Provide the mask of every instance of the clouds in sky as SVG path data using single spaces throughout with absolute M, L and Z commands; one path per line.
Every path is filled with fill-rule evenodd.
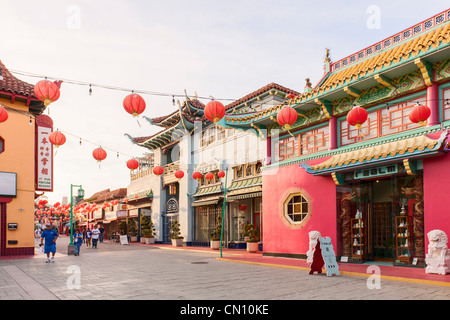
M 446 9 L 445 1 L 430 0 L 424 5 L 423 1 L 288 1 L 244 0 L 238 1 L 174 0 L 162 1 L 76 0 L 70 1 L 58 0 L 28 1 L 2 1 L 0 25 L 3 31 L 0 46 L 0 58 L 9 69 L 125 88 L 180 94 L 186 89 L 189 94 L 237 99 L 271 82 L 302 92 L 305 83 L 304 79 L 309 77 L 314 85 L 322 77 L 325 48 L 330 48 L 332 60 L 338 60 Z M 62 83 L 61 99 L 50 106 L 50 116 L 54 119 L 55 127 L 86 139 L 80 146 L 79 140 L 68 135 L 66 144 L 58 149 L 54 162 L 54 192 L 48 195 L 51 202 L 59 201 L 70 193 L 70 184 L 82 184 L 87 196 L 106 188 L 115 189 L 129 185 L 129 172 L 125 164 L 130 156 L 140 156 L 146 150 L 132 144 L 124 133 L 134 136 L 147 136 L 158 132 L 159 128 L 150 126 L 146 121 L 140 120 L 141 126 L 123 110 L 122 101 L 127 92 L 94 88 L 92 96 L 88 95 L 88 87 Z M 167 114 L 175 110 L 171 97 L 145 96 L 147 107 L 144 116 L 155 117 Z M 110 150 L 100 170 L 91 152 L 96 146 L 88 141 L 122 152 L 119 156 Z M 372 29 L 367 28 L 368 7 L 375 5 L 380 9 L 380 28 Z M 35 84 L 40 79 L 20 76 L 24 80 Z

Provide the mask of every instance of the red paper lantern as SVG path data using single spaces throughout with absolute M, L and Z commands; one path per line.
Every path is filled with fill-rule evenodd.
M 210 172 L 206 174 L 205 177 L 207 180 L 212 180 L 214 178 L 214 174 Z
M 354 126 L 358 129 L 360 129 L 362 124 L 366 121 L 368 117 L 368 113 L 366 109 L 362 108 L 363 107 L 355 106 L 357 107 L 353 107 L 347 115 L 347 121 L 350 125 Z
M 127 167 L 131 170 L 136 170 L 139 166 L 139 165 L 138 161 L 134 159 L 131 159 L 127 161 Z
M 59 131 L 53 131 L 49 136 L 49 141 L 54 145 L 57 147 L 61 146 L 62 145 L 66 142 L 66 138 L 64 134 Z
M 241 204 L 240 206 L 239 204 L 239 210 L 241 211 L 245 211 L 247 207 L 246 206 L 245 204 Z
M 8 113 L 4 107 L 0 106 L 0 123 L 5 122 L 8 118 Z
M 175 173 L 175 177 L 178 179 L 180 179 L 184 177 L 184 172 L 181 170 L 177 170 Z
M 153 169 L 153 173 L 157 176 L 159 176 L 163 174 L 164 172 L 164 171 L 163 167 L 159 166 L 155 166 Z
M 104 160 L 107 156 L 107 154 L 105 150 L 103 148 L 99 147 L 100 148 L 96 148 L 93 152 L 93 156 L 99 163 Z
M 204 109 L 204 113 L 207 119 L 210 121 L 215 123 L 219 121 L 224 117 L 225 113 L 225 108 L 223 104 L 221 102 L 217 101 L 211 101 L 206 104 L 206 105 Z
M 195 179 L 197 180 L 201 179 L 202 176 L 200 172 L 194 172 L 192 176 L 194 180 Z
M 142 113 L 143 113 L 146 107 L 146 105 L 145 101 L 140 95 L 133 93 L 124 98 L 123 103 L 123 105 L 126 111 L 134 117 L 138 116 Z
M 219 173 L 218 171 L 218 177 L 220 178 L 224 178 L 225 176 L 225 172 L 224 171 L 220 171 Z
M 431 111 L 429 107 L 425 105 L 423 105 L 417 104 L 410 113 L 409 117 L 412 123 L 417 123 L 422 126 L 426 126 L 427 120 L 430 116 L 431 115 Z
M 292 107 L 286 106 L 285 106 L 278 112 L 277 117 L 277 121 L 279 125 L 283 127 L 287 130 L 290 130 L 291 126 L 297 121 L 297 117 L 298 117 L 297 113 Z
M 60 91 L 58 85 L 53 82 L 46 80 L 41 80 L 36 84 L 34 88 L 34 92 L 36 96 L 39 100 L 43 101 L 45 106 L 47 106 L 51 103 L 59 99 L 60 95 Z

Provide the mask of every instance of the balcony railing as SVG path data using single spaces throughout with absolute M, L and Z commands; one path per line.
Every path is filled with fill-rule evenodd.
M 176 171 L 180 169 L 180 161 L 176 161 L 169 164 L 163 166 L 164 169 L 163 178 L 167 178 L 172 176 L 174 175 Z M 138 169 L 131 172 L 130 177 L 131 177 L 131 181 L 153 174 L 153 166 L 151 167 L 147 167 L 143 170 Z

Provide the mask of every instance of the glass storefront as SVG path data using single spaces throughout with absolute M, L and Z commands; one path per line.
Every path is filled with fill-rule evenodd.
M 337 241 L 339 250 L 338 255 L 348 257 L 348 261 L 357 262 L 374 261 L 397 265 L 423 265 L 425 254 L 424 236 L 423 187 L 423 179 L 422 172 L 418 171 L 416 175 L 406 175 L 398 165 L 397 174 L 372 177 L 368 179 L 355 179 L 359 172 L 352 172 L 345 175 L 345 185 L 337 187 L 337 207 L 338 237 Z
M 222 206 L 219 204 L 215 205 L 207 205 L 195 208 L 194 235 L 194 245 L 209 245 L 210 238 L 210 234 L 214 231 L 217 221 L 217 217 L 222 215 Z

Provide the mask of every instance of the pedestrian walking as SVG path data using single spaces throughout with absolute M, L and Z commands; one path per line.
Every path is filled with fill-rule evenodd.
M 46 228 L 42 233 L 41 236 L 41 241 L 40 246 L 42 246 L 45 238 L 44 253 L 47 254 L 47 258 L 46 263 L 53 262 L 54 262 L 54 258 L 56 251 L 56 240 L 57 240 L 59 236 L 58 232 L 54 229 L 52 229 L 52 225 L 47 223 Z M 51 261 L 50 259 L 50 253 L 52 253 Z
M 99 239 L 100 243 L 102 243 L 104 238 L 104 229 L 102 225 L 99 229 L 100 230 L 100 234 Z
M 95 226 L 93 230 L 92 231 L 92 247 L 97 249 L 97 245 L 100 233 L 100 229 L 99 231 L 98 226 Z
M 92 233 L 89 228 L 86 231 L 85 235 L 86 239 L 86 243 L 87 247 L 91 246 L 91 243 Z
M 35 233 L 35 239 L 39 239 L 41 235 L 41 230 L 38 226 L 38 228 L 36 228 Z
M 77 229 L 76 230 L 73 236 L 74 238 L 75 253 L 74 254 L 75 256 L 79 256 L 80 250 L 82 244 L 83 238 L 83 234 L 79 231 L 81 230 Z

